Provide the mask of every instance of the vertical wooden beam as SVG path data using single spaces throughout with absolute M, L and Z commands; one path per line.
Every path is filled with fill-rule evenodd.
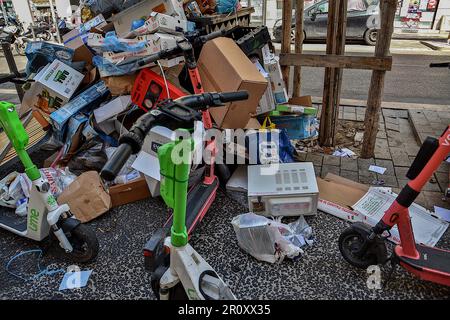
M 291 39 L 292 12 L 292 0 L 283 0 L 282 19 L 282 30 L 281 49 L 281 53 L 290 53 Z M 287 92 L 289 88 L 289 76 L 290 66 L 282 66 L 281 69 L 286 88 Z
M 385 71 L 374 70 L 372 73 L 371 81 L 368 95 L 367 106 L 364 123 L 364 128 L 365 128 L 361 153 L 361 158 L 370 158 L 374 156 L 375 143 L 378 130 L 379 119 L 384 86 Z M 380 5 L 380 27 L 377 31 L 377 41 L 375 51 L 375 57 L 384 57 L 388 55 L 390 46 L 393 29 L 393 25 L 397 4 L 397 0 L 381 0 Z
M 337 122 L 339 107 L 340 91 L 342 79 L 342 69 L 338 68 L 325 68 L 324 87 L 322 103 L 322 110 L 320 122 L 319 140 L 319 144 L 323 146 L 333 146 Z M 345 51 L 346 13 L 347 9 L 347 0 L 329 0 L 329 6 L 327 32 L 327 41 L 326 54 L 342 55 Z
M 296 0 L 295 19 L 296 23 L 295 34 L 295 53 L 302 53 L 303 39 L 304 41 L 303 26 L 304 4 L 304 0 Z M 300 97 L 301 85 L 301 66 L 294 66 L 293 93 L 293 97 Z
M 347 6 L 348 0 L 341 0 L 338 7 L 336 38 L 336 42 L 335 55 L 345 55 L 346 30 L 347 14 Z M 337 129 L 338 120 L 340 103 L 340 95 L 342 83 L 343 75 L 343 68 L 339 68 L 335 70 L 334 76 L 333 103 L 332 107 L 333 111 L 332 125 L 331 144 L 333 147 L 335 144 L 335 137 Z

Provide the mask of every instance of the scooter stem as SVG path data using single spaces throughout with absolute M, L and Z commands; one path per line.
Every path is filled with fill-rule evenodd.
M 161 180 L 160 193 L 167 205 L 173 209 L 173 220 L 171 230 L 171 244 L 176 247 L 180 247 L 185 246 L 188 242 L 188 235 L 186 225 L 186 210 L 189 174 L 190 168 L 190 163 L 193 139 L 187 139 L 185 140 L 178 140 L 174 142 L 168 143 L 158 148 L 158 155 L 160 166 Z
M 3 128 L 7 136 L 25 168 L 25 172 L 29 178 L 33 181 L 39 179 L 41 176 L 39 171 L 35 165 L 34 165 L 25 148 L 28 144 L 29 138 L 19 118 L 15 108 L 14 104 L 7 102 L 0 102 L 0 124 Z

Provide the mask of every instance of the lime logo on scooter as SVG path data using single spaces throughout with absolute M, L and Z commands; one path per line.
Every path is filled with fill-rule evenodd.
M 36 232 L 38 231 L 38 227 L 39 215 L 40 215 L 38 211 L 34 209 L 31 209 L 29 217 L 29 228 L 34 231 Z
M 200 300 L 199 296 L 197 295 L 196 290 L 192 289 L 193 288 L 188 288 L 187 293 L 188 296 L 190 300 Z
M 48 205 L 53 206 L 57 205 L 56 204 L 56 200 L 54 196 L 53 195 L 49 195 L 47 199 L 47 201 Z

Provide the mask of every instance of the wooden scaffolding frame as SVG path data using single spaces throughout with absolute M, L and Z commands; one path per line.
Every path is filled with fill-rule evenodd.
M 365 129 L 361 154 L 361 158 L 369 158 L 374 156 L 375 142 L 377 134 L 384 84 L 385 72 L 391 70 L 392 64 L 392 57 L 388 54 L 393 30 L 393 23 L 397 6 L 397 0 L 380 0 L 380 17 L 377 30 L 377 42 L 375 48 L 375 54 L 371 56 L 353 56 L 345 54 L 345 43 L 347 12 L 347 0 L 329 0 L 329 4 L 326 45 L 326 54 L 302 54 L 303 34 L 303 22 L 304 0 L 283 0 L 282 23 L 282 36 L 280 60 L 283 78 L 288 87 L 289 81 L 290 66 L 294 66 L 293 96 L 299 96 L 301 80 L 300 74 L 302 66 L 325 68 L 322 108 L 320 123 L 319 142 L 321 146 L 333 146 L 335 142 L 343 69 L 361 69 L 372 70 L 371 80 L 368 95 L 366 112 L 364 122 Z M 295 48 L 295 52 L 291 54 L 291 35 L 292 1 L 296 1 Z

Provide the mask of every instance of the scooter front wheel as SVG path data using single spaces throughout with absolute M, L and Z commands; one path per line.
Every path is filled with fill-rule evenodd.
M 356 228 L 355 226 L 351 226 L 342 233 L 339 238 L 339 250 L 346 261 L 357 268 L 366 269 L 370 266 L 385 262 L 387 257 L 387 250 L 383 240 L 377 237 L 370 243 L 366 243 L 369 233 L 362 230 L 360 230 L 365 228 Z M 363 250 L 363 252 L 359 251 Z
M 65 233 L 67 237 L 73 248 L 73 252 L 66 253 L 63 248 L 59 247 L 59 251 L 71 260 L 77 263 L 88 263 L 94 260 L 98 253 L 99 249 L 99 245 L 98 240 L 95 234 L 92 229 L 85 225 L 80 224 L 70 231 Z

